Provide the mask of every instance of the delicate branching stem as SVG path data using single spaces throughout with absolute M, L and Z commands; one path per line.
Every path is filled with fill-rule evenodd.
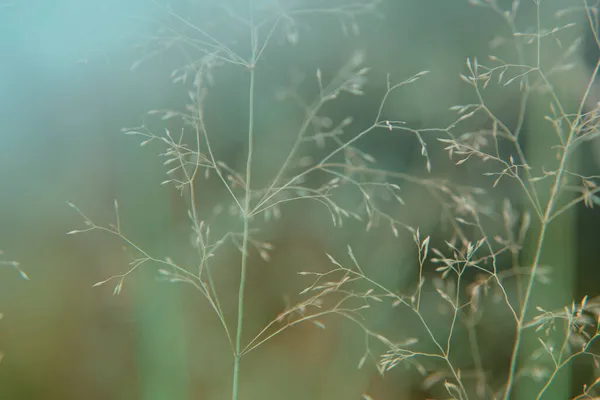
M 72 205 L 85 219 L 86 228 L 72 233 L 100 230 L 116 236 L 138 254 L 127 271 L 97 284 L 117 279 L 117 295 L 125 279 L 142 265 L 153 261 L 163 268 L 158 271 L 172 282 L 190 282 L 206 298 L 224 328 L 233 358 L 231 400 L 241 399 L 241 359 L 290 328 L 309 321 L 324 329 L 323 318 L 337 315 L 356 323 L 367 338 L 367 351 L 359 366 L 373 353 L 369 347 L 369 338 L 379 339 L 389 350 L 376 364 L 380 372 L 417 358 L 431 358 L 438 366 L 422 368 L 448 379 L 443 384 L 454 399 L 468 400 L 465 378 L 475 376 L 479 398 L 498 391 L 498 398 L 509 400 L 518 380 L 530 371 L 519 366 L 526 351 L 525 330 L 542 328 L 546 320 L 569 321 L 557 353 L 552 345 L 541 341 L 552 362 L 549 377 L 530 398 L 542 398 L 574 357 L 585 353 L 600 333 L 600 320 L 593 338 L 580 315 L 574 317 L 576 306 L 562 314 L 553 311 L 531 319 L 538 282 L 544 278 L 545 267 L 540 265 L 550 246 L 543 244 L 552 237 L 550 224 L 582 200 L 589 208 L 600 201 L 599 176 L 584 177 L 566 170 L 578 145 L 595 138 L 599 110 L 584 114 L 584 107 L 593 102 L 592 86 L 600 68 L 599 60 L 577 110 L 559 99 L 560 89 L 550 85 L 560 68 L 547 65 L 541 40 L 557 32 L 543 33 L 539 0 L 534 0 L 535 33 L 522 33 L 515 22 L 520 0 L 513 0 L 510 12 L 496 0 L 473 0 L 469 2 L 490 8 L 504 19 L 514 40 L 518 59 L 509 64 L 492 55 L 489 59 L 502 65 L 482 66 L 477 59 L 467 59 L 470 76 L 460 75 L 475 91 L 476 99 L 453 107 L 460 114 L 447 127 L 410 128 L 411 120 L 392 115 L 398 107 L 393 93 L 429 73 L 424 70 L 394 85 L 387 76 L 385 92 L 366 128 L 360 114 L 347 116 L 338 126 L 326 115 L 331 102 L 346 94 L 362 95 L 367 67 L 358 68 L 364 61 L 361 54 L 331 78 L 317 69 L 318 94 L 309 101 L 302 90 L 283 91 L 302 108 L 301 122 L 294 128 L 289 150 L 268 184 L 260 188 L 252 170 L 255 159 L 255 125 L 261 113 L 256 110 L 261 90 L 271 88 L 268 78 L 257 87 L 256 66 L 270 44 L 299 15 L 340 13 L 351 18 L 371 8 L 361 4 L 299 10 L 286 6 L 254 8 L 253 0 L 246 0 L 249 18 L 239 16 L 237 9 L 224 6 L 226 14 L 249 30 L 249 49 L 237 41 L 218 39 L 210 28 L 199 27 L 169 9 L 169 15 L 196 39 L 168 27 L 167 48 L 178 42 L 199 51 L 204 58 L 176 71 L 176 81 L 186 81 L 195 71 L 193 89 L 189 93 L 193 103 L 183 112 L 169 111 L 163 119 L 177 117 L 185 123 L 178 141 L 167 130 L 166 136 L 156 135 L 143 126 L 140 132 L 127 132 L 144 136 L 143 146 L 153 140 L 167 144 L 167 164 L 174 164 L 167 174 L 185 199 L 194 232 L 198 261 L 191 269 L 150 255 L 122 233 L 118 205 L 115 201 L 116 226 L 97 226 Z M 311 295 L 294 306 L 288 306 L 253 337 L 248 336 L 248 314 L 245 293 L 251 252 L 256 248 L 267 262 L 271 245 L 255 240 L 255 219 L 265 213 L 265 221 L 296 200 L 314 200 L 328 209 L 335 225 L 368 217 L 365 231 L 379 235 L 384 221 L 399 240 L 405 240 L 396 227 L 402 227 L 413 234 L 418 248 L 418 280 L 415 292 L 398 294 L 413 284 L 409 280 L 403 288 L 390 289 L 370 276 L 368 268 L 388 268 L 371 259 L 371 265 L 359 266 L 349 243 L 348 248 L 354 267 L 345 268 L 327 254 L 336 267 L 325 273 L 300 273 L 318 278 L 298 295 Z M 428 171 L 432 173 L 429 142 L 437 139 L 446 145 L 451 157 L 460 156 L 457 166 L 474 157 L 501 167 L 484 175 L 497 177 L 493 187 L 505 177 L 513 179 L 527 210 L 523 216 L 518 235 L 514 231 L 518 219 L 509 200 L 501 215 L 504 232 L 496 234 L 496 222 L 495 195 L 480 188 L 452 182 L 449 174 L 425 176 L 380 168 L 388 162 L 365 152 L 363 138 L 383 129 L 393 135 L 409 135 L 417 140 Z M 248 77 L 246 136 L 245 171 L 219 159 L 219 148 L 207 130 L 212 124 L 211 108 L 204 105 L 213 81 L 202 74 L 222 64 L 241 66 Z M 499 288 L 493 292 L 508 308 L 506 319 L 516 322 L 507 381 L 493 388 L 486 380 L 485 344 L 476 336 L 484 307 L 480 307 L 491 283 Z M 558 136 L 559 157 L 552 162 L 552 171 L 543 170 L 543 176 L 535 176 L 522 141 L 537 89 L 544 89 L 541 98 L 550 102 L 551 116 L 547 116 Z M 362 310 L 388 299 L 405 308 L 414 319 L 430 351 L 416 351 L 409 348 L 421 338 L 397 343 L 370 329 Z M 439 220 L 452 228 L 452 238 L 446 242 L 454 255 L 447 256 L 433 248 L 440 258 L 428 258 L 430 236 L 421 242 L 420 229 L 432 230 L 432 226 L 414 224 L 413 218 L 400 208 L 411 195 L 399 195 L 402 186 L 419 188 L 412 200 L 420 200 L 424 192 L 439 212 Z M 211 273 L 210 259 L 226 240 L 241 253 L 239 279 L 231 295 L 237 298 L 237 316 L 227 323 Z M 224 184 L 231 215 L 236 215 L 236 231 L 224 234 L 217 242 L 212 239 L 200 197 L 200 172 Z M 486 86 L 498 75 L 498 84 L 521 81 L 517 118 L 502 120 L 504 109 L 486 103 Z M 432 281 L 443 302 L 443 320 L 449 319 L 447 336 L 424 311 L 429 307 L 429 263 L 440 263 L 441 281 Z M 460 360 L 457 347 L 462 321 L 466 326 L 476 375 Z M 540 223 L 528 248 L 532 262 L 522 266 L 519 256 L 529 237 L 530 213 Z M 482 126 L 478 131 L 463 131 L 463 122 L 476 114 L 492 126 L 470 121 L 466 128 Z M 588 339 L 581 351 L 572 353 L 575 332 Z M 589 22 L 596 34 L 595 11 L 583 0 Z M 504 270 L 499 256 L 510 252 L 513 269 Z M 183 140 L 191 124 L 195 134 L 195 149 Z M 309 153 L 304 146 L 314 141 L 325 153 Z M 517 295 L 512 298 L 513 287 L 506 285 L 507 277 L 516 277 Z M 562 191 L 577 193 L 579 198 L 560 200 Z M 573 176 L 582 181 L 582 185 L 566 185 L 564 181 Z M 332 178 L 325 183 L 313 185 L 312 176 Z M 509 68 L 517 73 L 506 80 L 501 77 Z M 395 249 L 381 245 L 382 258 Z M 528 55 L 523 37 L 529 37 L 532 47 Z M 472 233 L 480 238 L 475 247 L 469 238 Z M 224 208 L 219 200 L 215 218 Z M 370 286 L 364 294 L 357 283 Z M 469 282 L 471 271 L 477 274 L 475 282 Z M 511 156 L 504 153 L 504 144 L 508 144 Z M 296 33 L 287 38 L 295 44 Z M 544 180 L 544 193 L 537 184 Z M 435 386 L 441 381 L 427 378 Z M 340 201 L 336 194 L 349 195 Z M 450 315 L 445 302 L 453 307 Z M 437 285 L 446 283 L 445 291 Z

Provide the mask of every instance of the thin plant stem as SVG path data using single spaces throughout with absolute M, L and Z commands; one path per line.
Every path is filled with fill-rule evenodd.
M 238 309 L 234 363 L 232 393 L 232 400 L 237 400 L 239 395 L 239 382 L 240 364 L 242 356 L 242 347 L 241 343 L 243 324 L 244 300 L 248 255 L 249 233 L 249 221 L 251 209 L 251 178 L 253 154 L 254 130 L 254 106 L 255 84 L 256 39 L 256 33 L 253 18 L 253 1 L 249 0 L 250 24 L 251 36 L 250 34 L 252 57 L 249 65 L 250 75 L 249 99 L 248 134 L 248 147 L 245 184 L 246 188 L 243 215 L 243 227 L 242 250 L 240 281 L 238 293 Z
M 546 235 L 555 204 L 558 200 L 558 196 L 565 171 L 570 150 L 570 144 L 572 143 L 575 133 L 574 126 L 570 131 L 568 139 L 564 148 L 559 167 L 555 177 L 550 196 L 541 222 L 541 226 L 530 276 L 527 285 L 519 318 L 517 321 L 516 331 L 516 337 L 511 356 L 511 362 L 503 400 L 509 400 L 514 383 L 516 372 L 518 355 L 520 350 L 522 338 L 523 326 L 525 320 L 535 281 L 539 267 Z

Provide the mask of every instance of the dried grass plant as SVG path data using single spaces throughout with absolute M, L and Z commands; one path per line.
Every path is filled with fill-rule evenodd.
M 278 40 L 292 46 L 302 40 L 301 28 L 306 18 L 330 18 L 352 34 L 360 34 L 357 19 L 378 13 L 379 2 L 340 3 L 329 8 L 318 3 L 298 8 L 290 4 L 249 2 L 249 6 L 219 5 L 220 15 L 236 23 L 223 39 L 176 11 L 167 8 L 168 21 L 149 46 L 151 56 L 183 47 L 191 62 L 173 72 L 173 80 L 188 87 L 189 103 L 183 110 L 155 110 L 150 113 L 179 128 L 157 133 L 150 123 L 123 133 L 141 138 L 141 145 L 160 145 L 168 177 L 163 183 L 179 190 L 188 211 L 196 260 L 192 265 L 158 257 L 137 245 L 122 229 L 118 201 L 114 202 L 115 222 L 109 225 L 97 224 L 76 206 L 70 204 L 82 217 L 86 227 L 68 233 L 100 231 L 117 236 L 137 255 L 126 272 L 96 284 L 115 282 L 114 293 L 119 295 L 127 279 L 139 268 L 152 262 L 166 281 L 190 283 L 205 298 L 219 320 L 230 347 L 233 363 L 231 399 L 240 399 L 241 360 L 290 329 L 309 322 L 327 330 L 333 315 L 359 325 L 366 344 L 364 356 L 357 361 L 359 369 L 371 363 L 382 376 L 402 364 L 421 373 L 419 386 L 437 398 L 469 399 L 552 398 L 560 374 L 578 357 L 599 361 L 593 350 L 600 333 L 600 302 L 587 297 L 555 307 L 536 294 L 564 267 L 544 258 L 549 232 L 579 204 L 594 208 L 599 202 L 598 176 L 579 173 L 576 161 L 582 148 L 598 138 L 598 110 L 594 81 L 600 62 L 591 73 L 581 73 L 579 33 L 590 28 L 597 39 L 597 8 L 584 1 L 578 7 L 558 12 L 579 22 L 547 28 L 545 1 L 530 1 L 535 24 L 529 32 L 519 29 L 522 2 L 513 0 L 507 8 L 495 0 L 470 0 L 471 5 L 496 16 L 509 32 L 514 61 L 491 55 L 486 61 L 470 57 L 460 78 L 476 101 L 452 107 L 453 120 L 448 126 L 411 128 L 394 105 L 395 95 L 429 78 L 427 70 L 402 79 L 388 75 L 369 123 L 359 129 L 355 115 L 327 116 L 361 100 L 369 85 L 369 59 L 359 50 L 333 75 L 318 69 L 278 90 L 272 113 L 282 112 L 290 122 L 258 127 L 266 106 L 257 104 L 257 94 L 268 75 L 258 75 L 265 56 Z M 321 220 L 325 209 L 338 230 L 329 230 L 322 236 L 330 267 L 300 272 L 312 282 L 273 320 L 246 340 L 248 261 L 256 255 L 268 262 L 277 248 L 263 237 L 293 210 L 307 213 L 291 222 Z M 246 108 L 246 122 L 243 161 L 225 155 L 223 142 L 241 131 L 234 123 L 229 134 L 212 121 L 211 95 L 218 96 L 221 70 L 242 75 Z M 385 169 L 358 145 L 366 136 L 384 132 L 411 137 L 420 155 L 419 165 L 408 171 Z M 233 247 L 240 253 L 235 322 L 228 318 L 221 302 L 233 293 L 219 290 L 213 275 L 219 267 L 212 257 Z M 504 372 L 488 372 L 481 325 L 511 344 Z M 488 102 L 503 89 L 517 95 L 516 115 L 509 122 Z M 416 328 L 394 332 L 379 323 L 398 314 Z M 588 382 L 577 399 L 597 397 L 600 378 Z M 522 392 L 521 381 L 537 381 L 534 392 Z M 298 201 L 317 209 L 314 214 L 294 206 Z M 557 46 L 562 49 L 560 57 L 545 54 Z M 294 112 L 283 111 L 282 103 L 294 105 Z M 369 314 L 385 307 L 393 314 Z M 583 85 L 570 78 L 588 76 Z M 374 398 L 365 391 L 363 399 Z

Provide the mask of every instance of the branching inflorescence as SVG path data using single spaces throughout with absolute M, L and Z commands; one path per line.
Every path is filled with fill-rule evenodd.
M 540 383 L 534 397 L 542 398 L 573 359 L 587 356 L 598 362 L 593 349 L 599 334 L 600 303 L 587 297 L 554 310 L 537 303 L 536 289 L 550 283 L 559 265 L 546 265 L 546 244 L 554 223 L 580 203 L 593 208 L 600 202 L 598 176 L 579 174 L 573 161 L 583 145 L 597 139 L 598 106 L 594 102 L 594 79 L 600 62 L 575 98 L 561 86 L 561 79 L 576 67 L 579 39 L 563 44 L 561 55 L 548 64 L 544 54 L 548 42 L 558 41 L 577 25 L 569 22 L 549 30 L 542 27 L 544 2 L 533 1 L 535 30 L 524 32 L 516 26 L 522 4 L 514 0 L 506 11 L 494 0 L 476 0 L 469 2 L 497 15 L 509 30 L 517 59 L 509 62 L 492 55 L 484 62 L 477 58 L 467 58 L 461 79 L 473 94 L 473 103 L 450 107 L 455 116 L 449 125 L 435 128 L 410 128 L 410 123 L 394 115 L 393 98 L 407 86 L 428 78 L 426 69 L 396 83 L 389 74 L 372 115 L 359 117 L 368 122 L 359 127 L 356 115 L 328 117 L 335 104 L 366 97 L 369 58 L 359 50 L 333 75 L 317 67 L 309 79 L 295 79 L 288 88 L 276 90 L 276 101 L 291 106 L 299 124 L 279 130 L 291 138 L 277 166 L 266 180 L 254 171 L 258 151 L 272 139 L 259 121 L 258 86 L 263 84 L 259 72 L 271 48 L 281 36 L 292 46 L 299 42 L 302 18 L 333 17 L 346 29 L 359 33 L 358 19 L 377 12 L 380 1 L 300 9 L 279 5 L 264 9 L 251 3 L 246 18 L 231 6 L 219 8 L 225 17 L 237 21 L 246 31 L 247 44 L 229 44 L 173 10 L 167 10 L 169 22 L 153 44 L 156 53 L 183 46 L 192 62 L 172 72 L 173 81 L 188 86 L 189 104 L 182 110 L 156 110 L 149 113 L 165 121 L 178 121 L 182 130 L 156 133 L 149 123 L 123 132 L 143 139 L 140 145 L 159 144 L 167 171 L 166 185 L 173 185 L 186 203 L 193 234 L 195 265 L 178 264 L 170 258 L 162 259 L 139 247 L 121 228 L 118 201 L 114 201 L 115 223 L 105 226 L 94 223 L 76 205 L 70 204 L 82 217 L 86 226 L 69 234 L 98 230 L 114 235 L 137 254 L 128 271 L 96 284 L 115 281 L 114 294 L 119 294 L 127 277 L 140 267 L 152 262 L 167 281 L 191 283 L 210 304 L 225 331 L 234 361 L 232 399 L 239 399 L 241 359 L 292 327 L 307 321 L 325 329 L 330 316 L 339 316 L 356 324 L 365 335 L 366 348 L 359 369 L 370 359 L 381 375 L 402 364 L 411 364 L 424 376 L 421 388 L 441 387 L 450 398 L 510 398 L 521 379 L 532 378 Z M 290 305 L 248 341 L 243 334 L 248 261 L 255 253 L 268 262 L 276 246 L 261 236 L 262 228 L 280 219 L 290 205 L 306 200 L 328 212 L 335 227 L 360 224 L 363 234 L 391 235 L 399 242 L 406 239 L 399 251 L 415 257 L 407 266 L 394 264 L 392 268 L 416 269 L 411 283 L 389 285 L 371 276 L 374 266 L 366 265 L 349 243 L 344 254 L 327 254 L 331 268 L 324 271 L 302 271 L 301 275 L 312 279 L 296 304 Z M 235 68 L 248 82 L 243 162 L 221 160 L 221 132 L 212 122 L 210 103 L 225 68 Z M 417 172 L 383 169 L 359 144 L 366 136 L 384 132 L 411 137 L 417 146 L 421 162 Z M 499 307 L 514 336 L 504 382 L 491 379 L 478 330 Z M 220 301 L 232 293 L 218 292 L 213 276 L 215 255 L 231 246 L 241 253 L 236 322 L 228 321 Z M 419 335 L 393 340 L 373 327 L 367 313 L 378 306 L 404 310 L 419 328 Z M 517 115 L 509 122 L 488 104 L 488 87 L 513 89 L 518 95 Z M 225 194 L 210 211 L 200 205 L 201 186 L 217 181 Z M 435 206 L 422 221 L 406 209 L 418 206 L 425 195 Z M 437 152 L 441 145 L 456 172 L 436 176 L 435 164 L 445 165 Z M 456 179 L 472 163 L 487 180 L 472 182 Z M 466 363 L 455 348 L 462 337 L 467 337 L 469 358 Z M 541 159 L 530 148 L 548 145 L 555 159 Z M 593 398 L 598 382 L 588 383 L 579 398 Z M 532 332 L 538 345 L 534 351 L 525 351 L 525 336 Z M 593 22 L 596 9 L 584 3 L 583 14 Z M 532 106 L 543 115 L 534 115 L 536 129 L 527 124 Z M 497 187 L 510 186 L 510 196 L 498 195 Z M 369 344 L 376 342 L 385 349 L 381 353 Z M 312 91 L 301 90 L 300 85 L 312 85 Z

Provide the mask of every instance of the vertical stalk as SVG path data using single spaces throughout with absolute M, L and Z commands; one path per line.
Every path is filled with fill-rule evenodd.
M 535 184 L 541 201 L 546 207 L 538 226 L 540 235 L 535 239 L 527 240 L 522 256 L 522 260 L 531 259 L 532 271 L 526 286 L 519 316 L 515 341 L 504 399 L 519 399 L 527 400 L 542 397 L 549 400 L 569 398 L 572 371 L 569 366 L 562 369 L 559 375 L 553 376 L 550 390 L 545 391 L 544 384 L 531 379 L 525 379 L 517 383 L 518 369 L 532 367 L 534 362 L 526 358 L 539 348 L 538 335 L 533 332 L 525 332 L 523 326 L 531 316 L 531 306 L 539 305 L 551 309 L 560 308 L 573 300 L 575 283 L 574 263 L 576 258 L 575 240 L 576 224 L 576 212 L 574 208 L 553 220 L 553 213 L 569 202 L 573 195 L 561 193 L 561 188 L 570 181 L 566 170 L 576 170 L 578 165 L 576 157 L 571 157 L 573 150 L 571 146 L 576 137 L 579 123 L 588 95 L 587 91 L 581 96 L 578 92 L 578 77 L 588 75 L 580 67 L 571 72 L 569 76 L 561 77 L 550 82 L 543 67 L 555 62 L 557 56 L 552 47 L 543 48 L 542 31 L 542 21 L 553 15 L 564 6 L 560 1 L 545 2 L 543 11 L 539 0 L 535 0 L 537 30 L 535 60 L 541 83 L 551 88 L 549 99 L 534 97 L 531 107 L 525 151 L 530 165 L 537 171 L 554 163 L 554 147 L 561 146 L 563 153 L 557 168 L 555 178 L 551 184 L 540 182 Z M 545 128 L 544 117 L 548 112 L 550 102 L 559 109 L 559 115 L 570 123 L 568 134 L 563 141 L 554 137 L 552 130 Z M 551 284 L 535 286 L 535 278 L 539 271 L 539 265 L 550 264 L 553 269 Z M 556 367 L 551 359 L 538 359 L 535 364 L 539 369 L 552 371 Z M 543 340 L 560 343 L 565 338 L 560 330 L 551 334 Z M 575 28 L 567 40 L 574 40 L 585 32 L 580 28 Z M 580 21 L 573 19 L 577 27 L 581 26 Z
M 536 337 L 529 337 L 524 331 L 524 324 L 530 316 L 531 306 L 540 302 L 546 307 L 555 308 L 568 303 L 573 297 L 573 273 L 570 268 L 574 257 L 573 249 L 574 243 L 573 233 L 575 220 L 573 212 L 566 213 L 557 221 L 552 220 L 554 211 L 565 199 L 559 199 L 568 165 L 574 164 L 569 159 L 572 153 L 571 146 L 576 134 L 577 125 L 575 122 L 569 132 L 557 170 L 546 200 L 546 206 L 540 222 L 539 233 L 535 244 L 530 242 L 533 258 L 531 265 L 531 274 L 526 285 L 516 330 L 516 338 L 511 357 L 511 361 L 504 399 L 509 400 L 514 389 L 518 365 L 525 363 L 523 357 L 533 350 L 538 348 L 539 344 Z M 550 161 L 550 156 L 539 149 L 552 149 L 548 139 L 550 132 L 536 128 L 530 132 L 532 137 L 530 145 L 533 149 L 529 153 L 530 164 L 539 167 Z M 545 260 L 550 260 L 554 268 L 553 281 L 549 286 L 536 288 L 535 283 L 540 267 Z M 521 399 L 531 399 L 537 396 L 541 386 L 534 382 L 523 382 L 517 389 L 514 398 Z M 563 399 L 568 397 L 568 374 L 564 374 L 559 383 L 557 378 L 553 388 L 552 394 L 548 393 L 548 399 Z M 547 366 L 550 370 L 553 366 L 550 361 Z M 557 334 L 550 339 L 558 339 Z M 536 107 L 536 112 L 542 112 Z
M 249 0 L 250 24 L 251 33 L 250 37 L 251 43 L 251 60 L 248 66 L 250 73 L 249 98 L 248 137 L 248 149 L 246 169 L 245 185 L 246 189 L 244 202 L 243 217 L 242 257 L 241 264 L 240 280 L 238 292 L 238 310 L 236 334 L 232 394 L 232 400 L 237 400 L 239 393 L 239 378 L 241 357 L 241 343 L 243 323 L 244 301 L 244 296 L 248 255 L 249 231 L 249 216 L 251 212 L 251 173 L 253 154 L 254 130 L 254 111 L 255 77 L 256 43 L 255 30 L 253 20 L 253 5 L 252 0 Z

